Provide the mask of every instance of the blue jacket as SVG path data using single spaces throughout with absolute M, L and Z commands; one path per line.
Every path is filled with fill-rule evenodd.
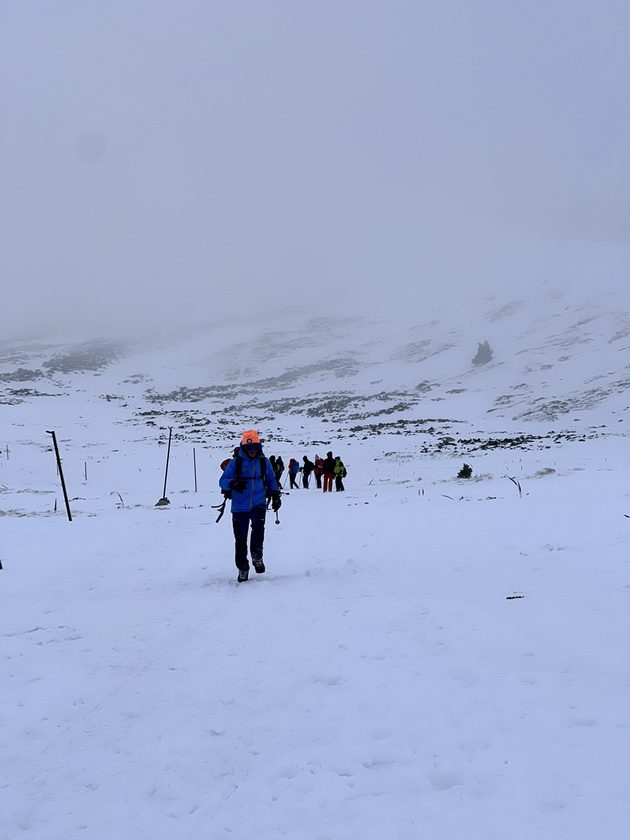
M 231 491 L 231 512 L 251 511 L 255 507 L 266 507 L 267 499 L 267 494 L 278 490 L 276 478 L 271 464 L 262 452 L 257 458 L 252 459 L 241 448 L 238 455 L 242 460 L 242 467 L 240 479 L 245 482 L 245 488 L 243 492 Z M 236 476 L 236 458 L 233 458 L 227 466 L 219 481 L 219 485 L 222 490 L 230 490 L 230 483 Z M 264 458 L 265 462 L 265 477 L 263 482 L 261 472 L 261 462 Z

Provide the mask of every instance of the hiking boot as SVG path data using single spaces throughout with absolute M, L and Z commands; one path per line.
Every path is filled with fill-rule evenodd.
M 244 569 L 246 570 L 239 570 L 237 579 L 239 583 L 248 581 L 249 569 Z
M 265 572 L 265 567 L 264 563 L 262 559 L 258 560 L 253 560 L 252 562 L 254 569 L 256 573 L 260 574 Z

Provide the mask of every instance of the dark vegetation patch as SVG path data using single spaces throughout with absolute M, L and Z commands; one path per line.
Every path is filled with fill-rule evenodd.
M 152 381 L 152 377 L 148 375 L 144 374 L 133 374 L 127 378 L 123 380 L 123 384 L 139 384 L 148 381 Z
M 306 410 L 306 415 L 310 417 L 323 417 L 333 419 L 337 422 L 361 420 L 385 414 L 389 414 L 407 410 L 416 404 L 416 400 L 409 400 L 404 392 L 380 392 L 374 395 L 366 396 L 335 396 L 324 399 L 320 398 L 316 403 Z M 378 409 L 370 409 L 369 404 L 374 401 L 381 402 L 389 402 L 393 400 L 399 400 L 386 407 Z M 362 408 L 362 412 L 351 414 L 349 410 Z
M 21 367 L 12 372 L 0 373 L 0 381 L 5 382 L 22 382 L 33 381 L 42 378 L 44 375 L 41 370 L 33 370 Z
M 552 421 L 563 415 L 591 409 L 600 404 L 611 395 L 627 392 L 630 388 L 630 379 L 621 379 L 612 383 L 607 387 L 594 388 L 572 394 L 569 398 L 547 400 L 540 398 L 533 401 L 533 405 L 527 410 L 514 418 L 515 420 Z
M 148 403 L 182 402 L 200 402 L 204 400 L 221 399 L 233 399 L 239 395 L 243 390 L 243 386 L 225 385 L 216 385 L 201 387 L 191 388 L 184 386 L 167 393 L 161 394 L 152 389 L 147 390 L 144 396 Z
M 345 421 L 352 422 L 359 420 L 364 420 L 373 417 L 375 417 L 397 413 L 408 410 L 416 404 L 412 402 L 400 402 L 381 409 L 346 416 Z
M 8 389 L 8 393 L 14 396 L 23 398 L 40 397 L 55 397 L 64 396 L 63 394 L 57 393 L 52 394 L 38 391 L 34 389 L 26 388 L 22 388 L 18 389 Z
M 454 421 L 433 421 L 433 427 L 412 430 L 403 428 L 395 429 L 381 427 L 382 431 L 403 435 L 423 433 L 432 435 L 435 440 L 419 442 L 417 452 L 424 454 L 444 454 L 450 457 L 467 457 L 477 452 L 508 449 L 526 451 L 548 449 L 563 442 L 581 442 L 599 437 L 600 433 L 593 429 L 587 434 L 570 431 L 551 431 L 545 435 L 520 434 L 513 436 L 504 436 L 459 438 L 445 432 Z M 366 436 L 380 433 L 379 428 L 375 427 L 361 427 L 361 430 L 367 432 Z M 391 455 L 404 458 L 406 453 L 386 453 L 384 457 Z
M 46 393 L 28 388 L 21 388 L 19 389 L 7 389 L 5 398 L 0 399 L 1 404 L 15 405 L 24 401 L 24 400 L 36 397 L 58 397 L 64 395 L 59 393 L 55 394 Z
M 157 394 L 151 391 L 146 395 L 148 402 L 155 404 L 182 402 L 220 401 L 220 407 L 208 407 L 206 414 L 213 415 L 221 414 L 230 415 L 257 414 L 266 413 L 273 417 L 280 415 L 303 415 L 310 418 L 320 418 L 326 421 L 341 422 L 349 422 L 406 411 L 417 405 L 418 399 L 400 391 L 379 393 L 367 396 L 361 396 L 345 392 L 319 394 L 307 397 L 280 397 L 263 401 L 256 399 L 244 400 L 237 403 L 229 402 L 237 396 L 243 396 L 249 386 L 209 386 L 202 388 L 180 388 L 168 394 Z M 392 403 L 381 408 L 372 408 L 373 403 Z
M 477 351 L 472 360 L 472 364 L 476 366 L 482 366 L 492 361 L 494 355 L 492 347 L 487 340 L 478 343 Z
M 408 435 L 415 434 L 419 431 L 428 434 L 437 434 L 436 425 L 447 426 L 453 423 L 464 422 L 445 419 L 408 419 L 402 418 L 397 421 L 350 426 L 347 431 L 353 434 L 367 433 L 379 435 L 384 432 L 391 432 L 395 434 L 404 434 Z
M 449 450 L 449 454 L 460 454 L 465 455 L 477 451 L 484 451 L 502 449 L 532 450 L 539 449 L 548 449 L 563 442 L 580 442 L 600 436 L 595 432 L 587 434 L 570 431 L 559 432 L 551 431 L 544 435 L 522 434 L 513 436 L 495 437 L 483 437 L 463 438 L 443 437 L 436 443 L 439 450 Z
M 244 395 L 252 395 L 264 392 L 287 389 L 309 378 L 320 375 L 332 375 L 338 378 L 343 378 L 356 375 L 363 366 L 353 358 L 339 358 L 293 368 L 278 376 L 231 385 L 217 385 L 193 388 L 182 387 L 168 393 L 160 394 L 151 389 L 145 394 L 147 400 L 154 403 L 173 402 L 198 402 L 207 399 L 232 399 Z
M 33 364 L 33 360 L 38 360 L 44 355 L 50 352 L 54 349 L 51 345 L 47 345 L 35 342 L 30 342 L 6 340 L 0 342 L 0 363 L 4 365 L 16 365 L 21 367 L 25 367 Z
M 64 374 L 101 370 L 113 362 L 124 356 L 127 346 L 125 342 L 114 340 L 98 340 L 81 344 L 54 356 L 42 365 L 51 373 L 66 373 Z
M 522 434 L 514 437 L 494 438 L 481 439 L 479 438 L 472 438 L 468 439 L 462 438 L 458 439 L 458 445 L 477 450 L 504 449 L 508 448 L 531 449 L 534 444 L 544 439 L 542 436 Z

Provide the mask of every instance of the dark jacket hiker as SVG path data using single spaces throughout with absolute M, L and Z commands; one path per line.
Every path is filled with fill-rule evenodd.
M 309 485 L 309 479 L 311 474 L 315 468 L 315 464 L 309 460 L 307 456 L 303 456 L 303 461 L 304 463 L 302 469 L 303 477 L 302 481 L 304 489 L 308 489 Z
M 281 487 L 281 480 L 284 469 L 284 464 L 281 456 L 271 456 L 269 459 L 271 463 L 277 483 L 279 488 Z

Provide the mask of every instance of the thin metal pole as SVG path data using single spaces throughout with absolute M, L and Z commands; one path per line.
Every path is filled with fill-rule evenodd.
M 196 456 L 196 451 L 194 447 L 193 448 L 193 458 L 194 480 L 194 491 L 196 494 L 197 490 L 197 477 Z
M 168 470 L 170 455 L 171 444 L 172 432 L 172 427 L 169 427 L 169 434 L 167 452 L 166 462 L 164 483 L 163 498 L 166 498 L 166 494 L 167 480 Z
M 65 483 L 61 462 L 60 455 L 55 432 L 47 430 L 47 433 L 52 435 L 54 449 L 56 457 L 58 473 L 60 477 L 62 489 L 64 497 L 68 520 L 72 522 L 72 517 L 70 509 L 68 496 Z

